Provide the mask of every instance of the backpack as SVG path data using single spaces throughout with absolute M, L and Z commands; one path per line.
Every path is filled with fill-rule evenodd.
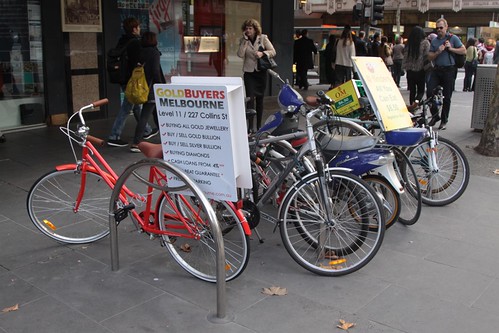
M 149 93 L 149 87 L 147 83 L 143 66 L 137 66 L 133 71 L 131 76 L 126 86 L 125 92 L 125 96 L 130 103 L 135 105 L 138 104 L 143 104 L 147 102 Z
M 129 73 L 128 68 L 128 61 L 127 48 L 131 40 L 126 43 L 118 45 L 114 48 L 109 50 L 107 54 L 106 68 L 107 70 L 110 83 L 114 83 L 122 85 L 128 84 L 127 83 Z
M 452 53 L 452 55 L 454 58 L 455 66 L 456 68 L 460 68 L 464 67 L 466 56 L 465 54 L 458 54 Z M 446 39 L 449 40 L 451 39 L 453 35 L 451 33 L 450 36 Z M 451 52 L 448 53 L 451 54 Z
M 483 64 L 493 64 L 494 53 L 494 49 L 491 50 L 487 51 L 486 51 L 483 57 Z

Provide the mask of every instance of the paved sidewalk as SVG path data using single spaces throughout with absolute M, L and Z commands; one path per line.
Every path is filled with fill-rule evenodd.
M 59 245 L 38 232 L 27 217 L 25 201 L 28 191 L 35 180 L 58 164 L 73 161 L 66 138 L 56 127 L 7 134 L 7 142 L 0 147 L 0 332 L 297 332 L 343 332 L 335 327 L 340 319 L 357 324 L 348 332 L 431 333 L 496 332 L 499 325 L 499 240 L 499 227 L 496 207 L 499 196 L 499 178 L 491 172 L 499 167 L 499 159 L 480 156 L 473 151 L 481 136 L 470 128 L 473 93 L 462 93 L 462 73 L 460 73 L 453 99 L 448 130 L 440 134 L 461 146 L 470 160 L 472 174 L 467 191 L 458 201 L 445 207 L 424 207 L 420 221 L 410 228 L 397 224 L 387 231 L 383 245 L 375 258 L 366 266 L 353 274 L 336 278 L 320 277 L 305 270 L 294 262 L 283 247 L 278 233 L 272 233 L 273 226 L 262 222 L 259 228 L 266 241 L 261 245 L 255 238 L 251 242 L 251 257 L 248 267 L 241 277 L 227 284 L 228 312 L 234 318 L 226 324 L 214 324 L 207 318 L 216 311 L 216 286 L 196 279 L 184 272 L 155 241 L 142 234 L 120 232 L 120 271 L 111 272 L 109 238 L 90 245 L 68 246 Z M 141 158 L 139 154 L 131 154 L 127 148 L 105 148 L 101 152 L 118 171 Z M 96 136 L 105 137 L 112 124 L 112 120 L 91 122 L 90 126 Z M 264 296 L 260 289 L 271 286 L 287 287 L 288 296 Z M 130 119 L 125 130 L 131 137 L 135 123 Z M 269 112 L 276 98 L 267 98 L 266 103 Z M 327 86 L 314 85 L 305 95 Z M 6 307 L 19 306 L 16 311 L 2 312 Z

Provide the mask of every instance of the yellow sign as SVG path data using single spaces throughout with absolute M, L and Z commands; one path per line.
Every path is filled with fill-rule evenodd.
M 380 121 L 383 129 L 387 131 L 404 128 L 413 127 L 411 119 L 404 100 L 389 71 L 381 58 L 377 57 L 353 57 L 354 66 L 359 75 L 370 102 L 377 117 Z
M 436 27 L 436 22 L 434 21 L 425 21 L 425 27 L 427 28 L 431 28 L 435 29 Z
M 358 89 L 356 84 L 354 80 L 350 80 L 335 88 L 331 90 L 326 93 L 335 103 L 335 114 L 340 115 L 346 115 L 360 108 L 360 104 L 358 99 L 359 95 Z

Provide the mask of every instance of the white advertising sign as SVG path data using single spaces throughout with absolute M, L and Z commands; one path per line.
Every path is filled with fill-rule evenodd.
M 236 162 L 240 157 L 247 162 L 247 168 L 251 179 L 250 171 L 249 152 L 245 127 L 243 131 L 246 139 L 245 147 L 246 155 L 236 156 L 235 150 L 236 146 L 233 142 L 235 128 L 229 111 L 231 103 L 232 87 L 223 85 L 167 84 L 162 84 L 154 86 L 164 160 L 173 164 L 183 170 L 200 188 L 208 198 L 219 200 L 237 201 L 237 184 L 236 180 L 241 173 Z M 170 176 L 169 181 L 172 186 L 179 186 L 183 183 Z M 251 187 L 251 182 L 243 181 L 242 187 Z

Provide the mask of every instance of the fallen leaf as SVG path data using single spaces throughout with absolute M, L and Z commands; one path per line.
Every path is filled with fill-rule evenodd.
M 337 325 L 337 327 L 343 330 L 348 330 L 348 329 L 353 327 L 357 324 L 353 323 L 351 323 L 344 321 L 346 320 L 340 319 L 339 321 L 341 325 Z
M 186 243 L 182 245 L 181 244 L 180 248 L 183 252 L 190 253 L 191 251 L 191 246 L 188 244 Z
M 273 286 L 269 288 L 263 288 L 262 291 L 263 294 L 272 296 L 276 295 L 277 296 L 282 296 L 287 295 L 287 289 L 276 286 Z
M 19 309 L 19 305 L 17 304 L 11 307 L 4 308 L 2 311 L 4 313 L 13 311 L 17 311 Z
M 497 169 L 493 171 L 494 174 L 499 175 L 499 169 Z

